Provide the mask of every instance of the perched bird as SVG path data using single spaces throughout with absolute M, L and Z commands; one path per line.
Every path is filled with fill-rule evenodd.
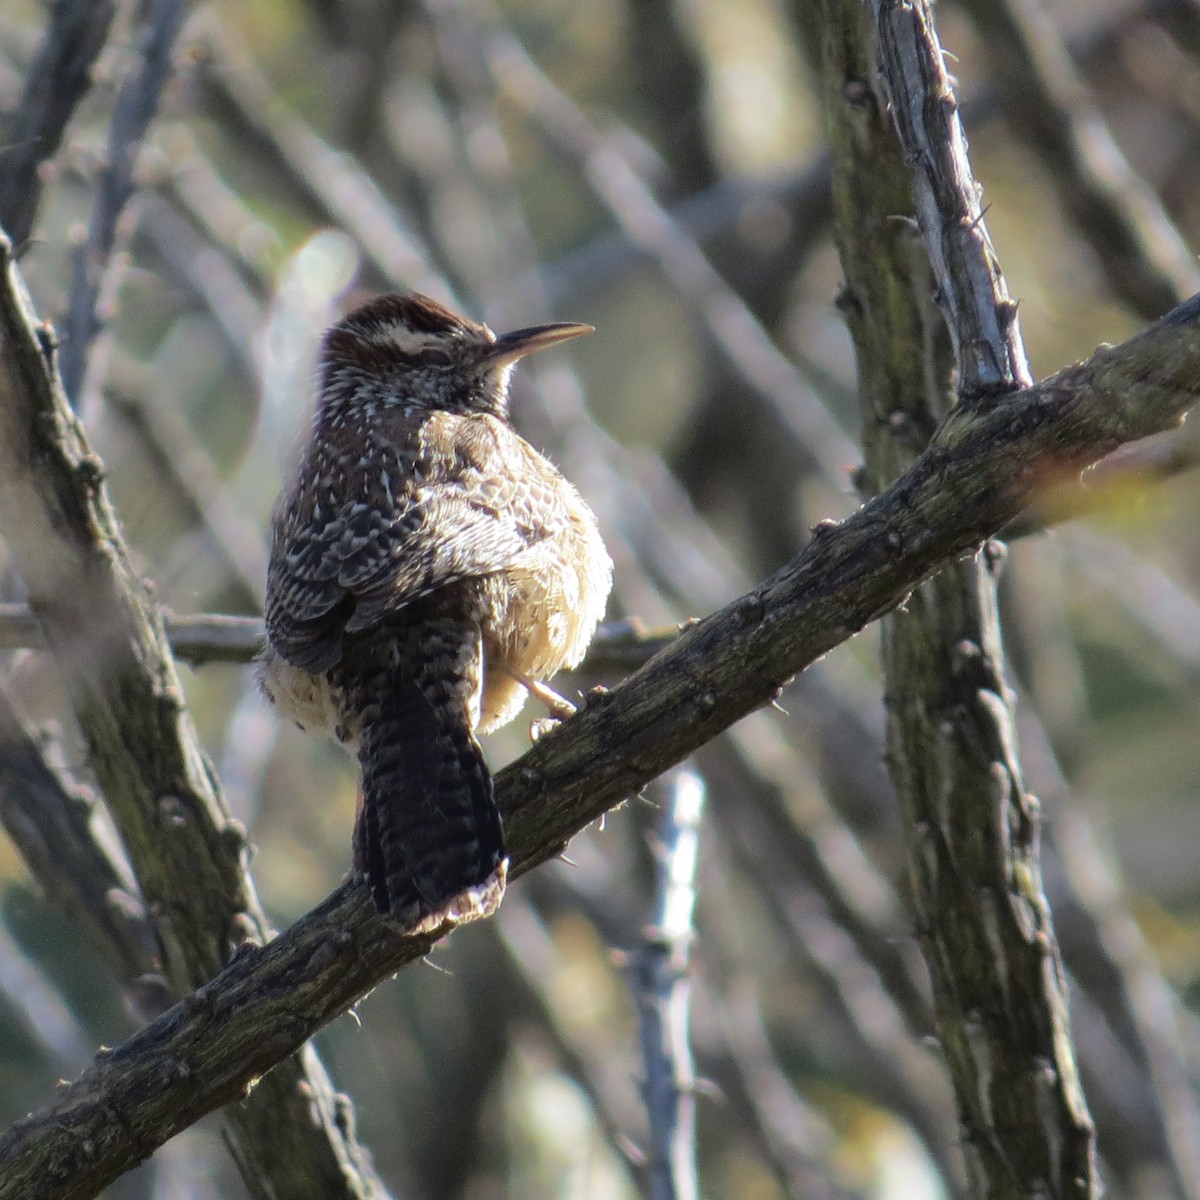
M 611 588 L 612 565 L 590 509 L 554 466 L 513 430 L 509 417 L 509 375 L 520 357 L 592 331 L 581 324 L 547 324 L 499 336 L 420 294 L 377 297 L 338 322 L 324 338 L 315 417 L 299 466 L 276 507 L 266 593 L 267 644 L 258 669 L 262 687 L 281 712 L 303 728 L 331 734 L 358 758 L 362 776 L 354 855 L 379 911 L 419 931 L 493 912 L 503 895 L 508 862 L 492 781 L 476 736 L 514 718 L 529 691 L 553 697 L 543 681 L 580 661 L 601 617 Z

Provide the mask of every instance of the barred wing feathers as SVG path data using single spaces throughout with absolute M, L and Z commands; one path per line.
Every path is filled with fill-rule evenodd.
M 336 450 L 349 439 L 317 437 L 302 467 L 294 491 L 277 514 L 267 584 L 266 623 L 276 652 L 294 666 L 317 674 L 340 661 L 344 634 L 370 630 L 391 612 L 457 581 L 502 571 L 563 525 L 568 517 L 555 489 L 539 486 L 545 467 L 539 456 L 492 417 L 396 409 L 385 423 L 368 425 L 358 453 Z

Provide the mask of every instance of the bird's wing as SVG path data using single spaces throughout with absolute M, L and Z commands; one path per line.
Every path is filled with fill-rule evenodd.
M 297 488 L 277 516 L 268 578 L 266 615 L 268 632 L 276 651 L 295 666 L 314 672 L 327 669 L 340 658 L 342 633 L 369 630 L 389 613 L 459 580 L 491 574 L 510 566 L 527 548 L 551 534 L 564 517 L 550 490 L 541 485 L 545 465 L 527 443 L 493 419 L 434 412 L 405 429 L 399 418 L 353 454 L 337 453 L 319 439 L 302 468 Z

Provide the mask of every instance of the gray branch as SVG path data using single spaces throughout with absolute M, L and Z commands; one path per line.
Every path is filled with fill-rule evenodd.
M 759 397 L 787 437 L 792 454 L 839 492 L 844 487 L 844 470 L 856 461 L 859 453 L 811 387 L 776 345 L 744 300 L 721 277 L 692 236 L 660 204 L 649 187 L 612 140 L 603 133 L 573 99 L 555 85 L 493 14 L 486 15 L 478 32 L 498 90 L 519 108 L 552 148 L 578 167 L 587 183 L 627 237 L 656 262 L 666 279 L 703 325 L 735 375 Z
M 629 963 L 629 980 L 638 1017 L 644 1069 L 643 1096 L 648 1115 L 648 1191 L 653 1200 L 697 1200 L 698 1188 L 695 1148 L 695 1079 L 689 1040 L 689 969 L 700 825 L 705 799 L 705 782 L 692 770 L 680 768 L 667 777 L 664 804 L 656 832 L 655 913 Z

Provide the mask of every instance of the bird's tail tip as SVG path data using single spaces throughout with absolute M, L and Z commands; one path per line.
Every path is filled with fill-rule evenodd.
M 509 859 L 504 857 L 490 876 L 480 884 L 465 889 L 435 911 L 422 914 L 416 907 L 406 913 L 390 913 L 391 918 L 404 926 L 406 933 L 416 936 L 432 933 L 444 925 L 454 927 L 493 915 L 499 907 L 506 889 Z

